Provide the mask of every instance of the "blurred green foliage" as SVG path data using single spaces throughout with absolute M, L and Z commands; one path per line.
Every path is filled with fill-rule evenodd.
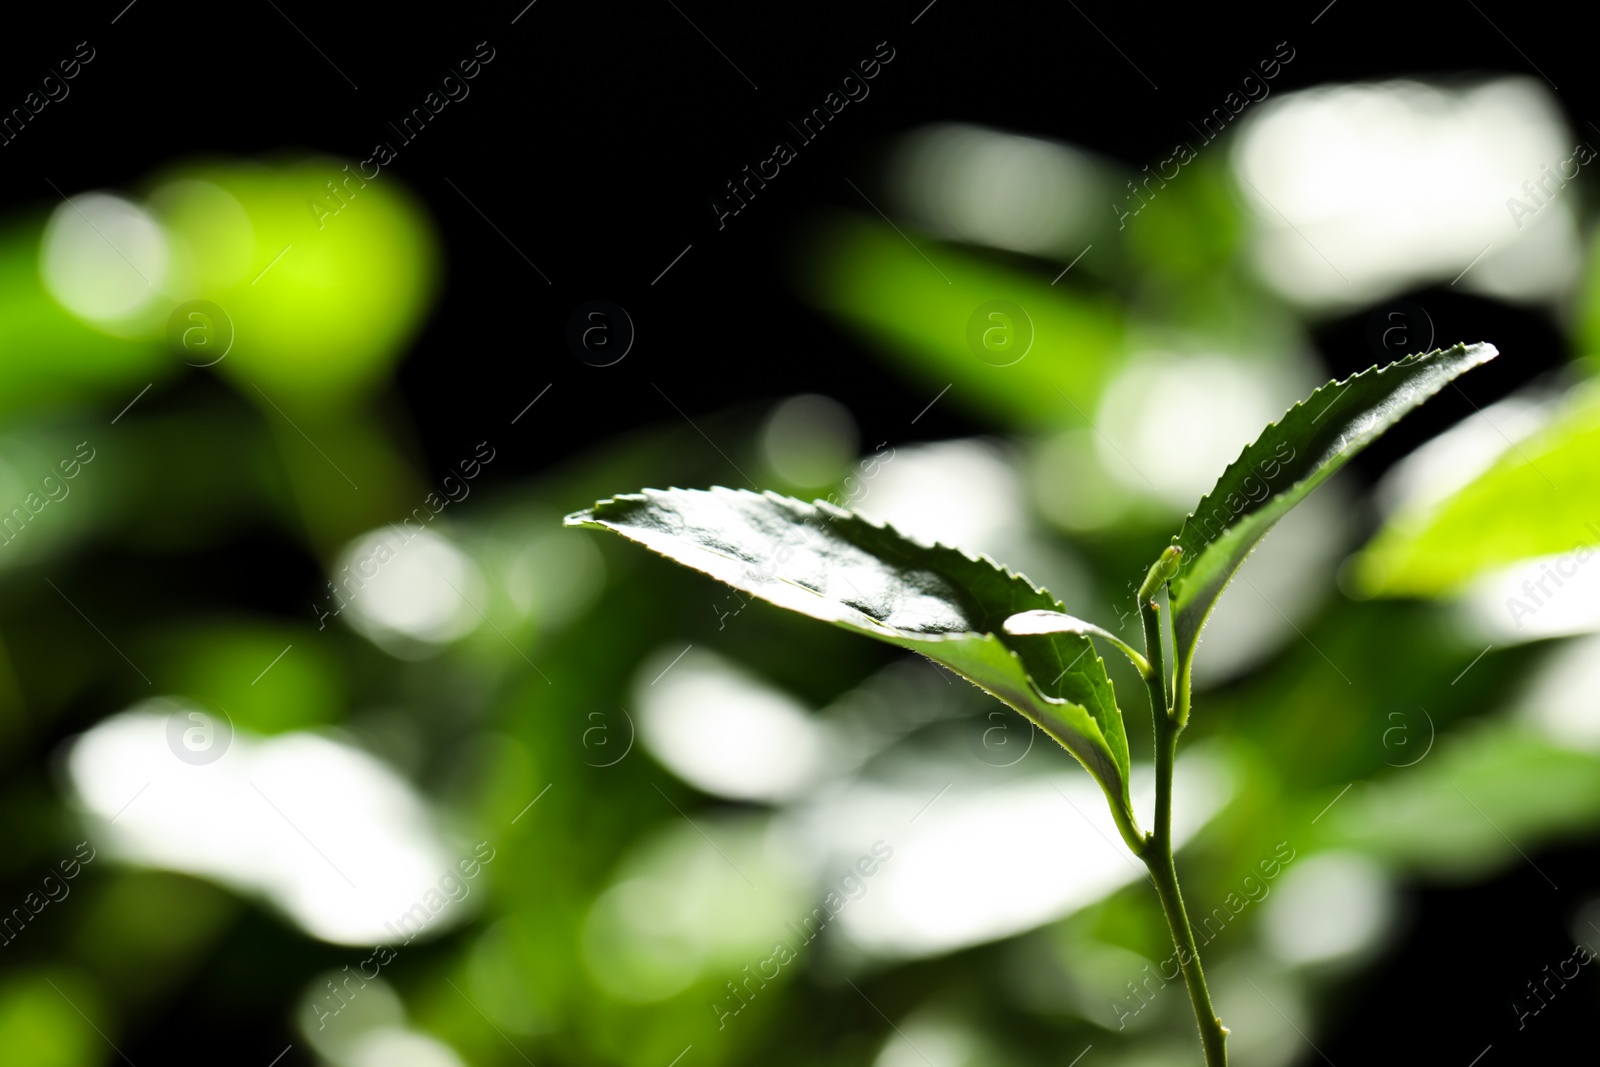
M 1030 426 L 1083 423 L 1089 418 L 1078 405 L 1092 405 L 1121 354 L 1122 317 L 1113 300 L 1068 290 L 1059 290 L 1016 269 L 986 261 L 969 250 L 934 246 L 938 261 L 929 260 L 914 243 L 885 226 L 841 218 L 823 231 L 815 258 L 802 277 L 813 298 L 868 335 L 929 384 L 951 382 L 965 398 L 976 395 L 999 420 Z M 967 341 L 970 309 L 1003 298 L 1030 310 L 1032 344 L 1020 361 L 999 369 L 976 358 Z
M 1600 395 L 1587 385 L 1571 391 L 1544 430 L 1508 449 L 1494 465 L 1436 507 L 1416 507 L 1392 517 L 1361 558 L 1357 577 L 1367 591 L 1401 595 L 1430 595 L 1453 590 L 1491 568 L 1542 556 L 1557 555 L 1600 545 Z
M 327 157 L 271 165 L 187 164 L 158 176 L 156 210 L 176 243 L 191 250 L 192 273 L 183 297 L 215 300 L 234 321 L 236 346 L 216 367 L 247 393 L 251 385 L 294 407 L 339 406 L 386 383 L 405 344 L 425 317 L 436 285 L 439 248 L 420 204 L 401 183 L 380 178 L 365 182 L 351 166 Z M 232 196 L 233 204 L 214 196 L 213 189 Z

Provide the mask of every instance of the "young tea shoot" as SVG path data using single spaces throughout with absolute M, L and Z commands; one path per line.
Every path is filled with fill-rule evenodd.
M 1148 867 L 1177 951 L 1208 1067 L 1226 1064 L 1226 1029 L 1214 1011 L 1177 878 L 1171 835 L 1172 782 L 1177 742 L 1191 715 L 1191 672 L 1204 622 L 1248 554 L 1282 516 L 1398 420 L 1461 374 L 1498 354 L 1490 344 L 1476 344 L 1419 354 L 1323 386 L 1263 431 L 1222 474 L 1150 568 L 1137 594 L 1145 641 L 1142 652 L 1098 626 L 1068 614 L 1065 605 L 1021 575 L 952 547 L 923 544 L 846 509 L 777 495 L 717 487 L 708 490 L 652 489 L 614 497 L 567 517 L 566 524 L 609 530 L 771 604 L 922 654 L 971 682 L 1036 724 L 1076 758 L 1101 786 L 1124 844 Z M 1146 683 L 1155 726 L 1156 801 L 1151 830 L 1142 830 L 1129 797 L 1130 760 L 1123 716 L 1095 640 L 1124 654 Z M 1170 611 L 1166 645 L 1159 594 L 1165 588 Z

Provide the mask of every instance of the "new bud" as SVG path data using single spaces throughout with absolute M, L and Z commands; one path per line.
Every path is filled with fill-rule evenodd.
M 1182 554 L 1182 548 L 1176 545 L 1168 545 L 1150 568 L 1138 593 L 1138 598 L 1142 601 L 1152 597 L 1173 577 L 1177 574 Z

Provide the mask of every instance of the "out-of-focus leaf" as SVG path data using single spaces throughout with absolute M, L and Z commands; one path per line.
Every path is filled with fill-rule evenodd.
M 1600 233 L 1595 233 L 1590 241 L 1587 269 L 1576 294 L 1577 312 L 1575 316 L 1575 339 L 1591 368 L 1600 367 Z
M 1487 570 L 1533 557 L 1557 554 L 1600 542 L 1600 391 L 1588 390 L 1574 400 L 1543 432 L 1505 452 L 1494 465 L 1454 495 L 1435 506 L 1394 515 L 1360 557 L 1355 575 L 1366 592 L 1406 595 L 1430 595 L 1448 591 Z
M 234 380 L 242 393 L 271 413 L 262 396 L 292 411 L 325 406 L 333 408 L 383 383 L 433 301 L 439 255 L 431 221 L 408 187 L 390 174 L 364 181 L 353 165 L 327 158 L 311 158 L 269 167 L 239 161 L 181 167 L 163 175 L 157 203 L 171 239 L 196 263 L 184 297 L 210 299 L 223 309 L 234 341 L 215 371 Z M 238 244 L 245 270 L 217 271 L 218 249 Z M 239 207 L 227 213 L 209 209 L 210 202 L 227 203 L 214 190 L 234 199 Z M 197 364 L 211 360 L 210 350 L 187 361 Z
M 155 639 L 150 671 L 159 688 L 226 710 L 234 727 L 268 735 L 329 724 L 342 718 L 346 698 L 338 664 L 315 636 L 315 629 L 270 625 L 263 622 L 215 618 L 176 627 Z M 314 612 L 307 610 L 305 618 L 309 622 Z
M 1426 401 L 1456 376 L 1498 355 L 1493 345 L 1474 344 L 1409 356 L 1382 368 L 1372 367 L 1342 382 L 1326 384 L 1268 428 L 1225 470 L 1217 483 L 1186 520 L 1173 542 L 1184 549 L 1179 572 L 1170 585 L 1177 654 L 1181 659 L 1191 657 L 1206 618 L 1246 556 L 1278 519 L 1411 409 Z
M 1522 862 L 1543 843 L 1587 835 L 1600 815 L 1600 759 L 1594 753 L 1558 746 L 1521 722 L 1479 721 L 1452 737 L 1440 737 L 1436 751 L 1414 766 L 1389 773 L 1332 810 L 1325 831 L 1335 842 L 1359 848 L 1400 866 L 1429 873 L 1480 876 L 1496 868 Z
M 1123 337 L 1122 318 L 1111 301 L 1092 298 L 1063 284 L 1052 286 L 1045 271 L 1030 276 L 917 234 L 914 245 L 890 228 L 857 221 L 824 229 L 803 281 L 815 301 L 868 336 L 937 387 L 951 382 L 956 402 L 977 405 L 1002 418 L 1027 425 L 1086 424 L 1093 405 L 1120 359 Z M 968 336 L 974 314 L 985 329 L 996 324 L 1028 348 L 1013 362 L 998 354 L 980 358 Z M 1023 314 L 1009 311 L 1010 324 L 978 314 L 991 301 L 1007 301 Z
M 14 975 L 0 987 L 0 1041 L 4 1042 L 8 1062 L 25 1063 L 39 1067 L 91 1067 L 104 1062 L 105 1042 L 84 1024 L 85 1012 L 93 1012 L 101 1027 L 109 1027 L 104 1001 L 99 991 L 78 973 L 57 970 Z
M 1138 268 L 1202 286 L 1213 300 L 1223 292 L 1235 299 L 1249 299 L 1248 286 L 1240 285 L 1238 279 L 1227 277 L 1237 259 L 1241 238 L 1248 232 L 1225 157 L 1204 157 L 1184 167 L 1181 181 L 1163 182 L 1154 191 L 1145 183 L 1144 192 L 1152 194 L 1149 202 L 1124 188 L 1118 198 L 1119 235 L 1124 235 Z M 1219 278 L 1227 284 L 1213 288 L 1206 283 Z M 1182 291 L 1171 295 L 1183 300 Z M 1124 211 L 1130 213 L 1126 219 L 1119 218 Z
M 159 342 L 146 338 L 127 339 L 107 334 L 85 323 L 59 304 L 46 290 L 40 277 L 39 252 L 44 223 L 27 222 L 0 228 L 0 412 L 9 413 L 34 408 L 90 402 L 105 397 L 121 406 L 145 385 L 183 369 Z
M 1084 635 L 1072 633 L 1014 637 L 1003 632 L 1004 619 L 1027 610 L 1062 610 L 1061 603 L 1020 576 L 950 547 L 921 545 L 886 527 L 825 503 L 807 504 L 788 497 L 718 487 L 711 490 L 652 490 L 612 498 L 567 518 L 567 525 L 605 528 L 771 603 L 922 654 L 960 674 L 1031 719 L 1077 757 L 1099 781 L 1115 808 L 1129 813 L 1127 745 L 1121 715 L 1103 664 Z

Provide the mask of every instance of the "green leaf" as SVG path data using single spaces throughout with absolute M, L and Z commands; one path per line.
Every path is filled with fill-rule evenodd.
M 1544 430 L 1508 449 L 1491 467 L 1450 497 L 1435 504 L 1395 513 L 1359 558 L 1354 572 L 1359 586 L 1366 594 L 1431 595 L 1449 592 L 1490 569 L 1541 556 L 1561 554 L 1600 543 L 1600 390 L 1589 388 L 1576 395 Z
M 1085 636 L 1076 632 L 1014 637 L 1003 632 L 1006 618 L 1032 610 L 1060 611 L 1063 605 L 1022 577 L 951 547 L 924 545 L 853 513 L 822 502 L 810 504 L 776 494 L 715 487 L 710 490 L 651 490 L 615 497 L 567 517 L 566 525 L 604 528 L 771 603 L 922 654 L 968 679 L 1029 718 L 1072 753 L 1099 781 L 1117 813 L 1132 822 L 1128 788 L 1129 755 L 1121 716 L 1103 663 Z
M 1101 638 L 1121 650 L 1142 676 L 1148 678 L 1151 668 L 1144 655 L 1113 633 L 1095 624 L 1053 610 L 1030 610 L 1007 618 L 1003 625 L 1005 633 L 1017 636 L 1063 633 L 1072 633 Z
M 1204 622 L 1247 555 L 1278 519 L 1409 411 L 1433 396 L 1455 377 L 1499 354 L 1491 344 L 1474 344 L 1408 356 L 1384 368 L 1373 367 L 1341 382 L 1330 382 L 1299 403 L 1243 450 L 1187 519 L 1173 542 L 1184 550 L 1178 573 L 1170 582 L 1169 593 L 1174 619 L 1175 650 L 1181 664 L 1191 660 Z

